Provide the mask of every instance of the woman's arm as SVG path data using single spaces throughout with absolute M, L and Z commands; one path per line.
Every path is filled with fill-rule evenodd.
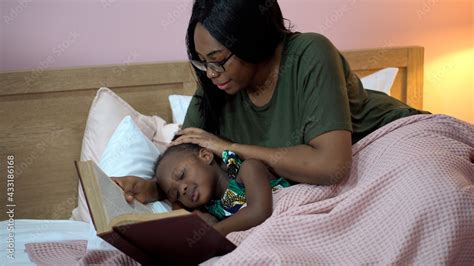
M 214 228 L 224 236 L 231 232 L 246 230 L 258 225 L 266 220 L 272 214 L 272 193 L 269 180 L 272 176 L 267 167 L 261 161 L 249 159 L 243 162 L 240 168 L 238 176 L 244 185 L 245 186 L 247 205 L 232 216 L 224 220 L 214 224 Z
M 296 182 L 303 183 L 321 185 L 329 185 L 336 184 L 349 175 L 352 163 L 352 148 L 351 132 L 344 130 L 336 130 L 327 132 L 312 139 L 308 145 L 299 145 L 290 147 L 276 148 L 270 148 L 259 146 L 231 143 L 215 136 L 199 128 L 186 128 L 177 133 L 180 137 L 175 140 L 172 144 L 177 144 L 185 142 L 194 143 L 207 148 L 217 154 L 222 154 L 223 149 L 228 149 L 235 152 L 244 159 L 248 159 L 252 158 L 262 161 L 271 168 L 274 173 L 285 178 Z
M 349 175 L 352 163 L 351 138 L 351 132 L 343 130 L 337 130 L 325 133 L 311 140 L 309 145 L 299 145 L 290 147 L 278 148 L 268 148 L 259 146 L 236 144 L 238 143 L 231 144 L 230 150 L 234 151 L 245 159 L 248 158 L 254 158 L 264 162 L 277 174 L 295 182 L 322 185 L 330 185 L 335 184 Z

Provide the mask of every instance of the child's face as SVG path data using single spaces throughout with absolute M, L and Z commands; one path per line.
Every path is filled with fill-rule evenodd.
M 213 197 L 218 179 L 218 175 L 214 168 L 211 164 L 213 160 L 213 154 L 208 150 L 202 148 L 198 154 L 191 152 L 182 151 L 173 153 L 166 156 L 161 162 L 156 171 L 157 180 L 160 187 L 166 194 L 169 200 L 173 202 L 178 201 L 188 208 L 197 208 L 210 202 Z

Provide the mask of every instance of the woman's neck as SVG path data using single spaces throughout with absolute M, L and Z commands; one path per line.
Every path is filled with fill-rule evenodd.
M 279 74 L 279 68 L 281 60 L 281 55 L 283 46 L 282 42 L 277 48 L 273 57 L 269 60 L 257 66 L 257 68 L 254 81 L 249 89 L 247 89 L 247 94 L 251 102 L 255 105 L 260 107 L 266 105 L 271 99 L 276 88 L 278 80 Z
M 279 69 L 281 58 L 281 54 L 283 46 L 283 41 L 277 47 L 273 56 L 269 59 L 257 65 L 256 73 L 248 91 L 249 94 L 260 93 L 269 89 L 273 89 L 276 84 L 276 80 L 278 79 L 277 75 L 276 75 Z

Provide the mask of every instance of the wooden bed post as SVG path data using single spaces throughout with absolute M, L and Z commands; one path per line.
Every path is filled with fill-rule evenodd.
M 407 104 L 413 107 L 421 110 L 423 107 L 423 86 L 424 72 L 423 68 L 424 62 L 424 47 L 409 47 L 407 53 L 408 51 L 407 70 L 407 81 L 406 100 Z

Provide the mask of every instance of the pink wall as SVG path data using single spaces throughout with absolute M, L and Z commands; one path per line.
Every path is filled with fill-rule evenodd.
M 0 24 L 0 71 L 26 70 L 111 64 L 182 60 L 186 58 L 184 37 L 192 1 L 152 0 L 133 1 L 129 0 L 34 0 L 0 0 L 1 19 Z M 425 91 L 424 96 L 425 108 L 436 113 L 446 113 L 474 123 L 473 64 L 474 60 L 473 39 L 473 0 L 332 0 L 307 1 L 299 0 L 279 0 L 284 16 L 292 21 L 298 31 L 313 31 L 323 33 L 341 50 L 393 46 L 419 45 L 425 47 Z
M 13 18 L 9 22 L 1 21 L 3 30 L 1 39 L 3 44 L 2 53 L 3 58 L 0 71 L 13 70 L 21 70 L 35 68 L 53 68 L 140 62 L 182 60 L 186 58 L 183 33 L 190 13 L 189 8 L 192 2 L 175 3 L 178 1 L 132 1 L 110 0 L 79 0 L 71 1 L 61 0 L 37 1 L 25 0 L 21 2 L 10 0 L 0 0 L 2 4 L 2 18 L 9 17 Z M 12 14 L 11 10 L 20 10 Z

